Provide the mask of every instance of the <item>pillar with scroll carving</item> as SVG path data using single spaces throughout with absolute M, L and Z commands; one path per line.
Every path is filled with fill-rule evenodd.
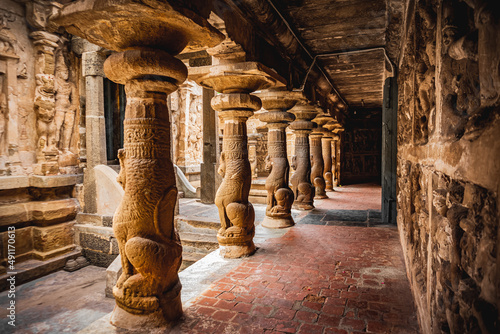
M 338 186 L 338 177 L 337 173 L 338 169 L 337 164 L 341 162 L 336 159 L 338 158 L 337 149 L 337 144 L 339 140 L 339 136 L 336 132 L 343 127 L 334 119 L 327 122 L 323 127 L 328 129 L 331 140 L 331 164 L 332 184 L 333 188 Z M 334 192 L 334 189 L 330 190 Z
M 190 45 L 203 46 L 215 46 L 223 37 L 201 18 L 193 14 L 188 17 L 174 9 L 165 1 L 158 1 L 152 6 L 131 0 L 118 2 L 110 0 L 95 2 L 91 0 L 78 0 L 65 6 L 56 20 L 71 33 L 89 39 L 92 43 L 118 52 L 110 56 L 104 64 L 105 75 L 111 80 L 125 85 L 127 97 L 124 125 L 124 149 L 119 151 L 121 169 L 118 180 L 125 189 L 124 197 L 114 215 L 113 228 L 119 247 L 123 271 L 112 291 L 117 304 L 111 318 L 111 323 L 120 328 L 145 330 L 149 328 L 167 326 L 178 320 L 182 316 L 181 289 L 178 272 L 182 259 L 182 247 L 174 225 L 174 209 L 177 197 L 174 170 L 170 155 L 170 127 L 167 95 L 177 89 L 187 76 L 186 66 L 174 56 Z M 129 29 L 138 25 L 145 29 Z
M 295 116 L 287 111 L 293 107 L 298 100 L 295 94 L 284 89 L 278 90 L 271 90 L 258 94 L 262 101 L 263 108 L 268 111 L 259 115 L 260 120 L 267 123 L 268 133 L 268 155 L 266 158 L 266 168 L 270 173 L 266 180 L 265 186 L 267 193 L 267 199 L 266 216 L 262 222 L 262 226 L 270 228 L 283 228 L 293 226 L 294 222 L 291 213 L 291 209 L 294 199 L 294 195 L 292 191 L 289 187 L 289 172 L 290 168 L 287 156 L 286 147 L 286 134 L 285 130 L 289 123 L 295 119 Z
M 310 148 L 309 135 L 313 129 L 314 125 L 311 121 L 318 113 L 314 106 L 303 100 L 298 103 L 295 107 L 290 110 L 296 117 L 296 120 L 289 125 L 295 135 L 295 153 L 292 157 L 291 166 L 295 171 L 290 180 L 292 186 L 292 190 L 294 194 L 294 202 L 292 206 L 294 209 L 305 210 L 310 210 L 314 208 L 314 203 L 315 189 L 311 182 L 311 171 Z
M 248 200 L 251 183 L 251 170 L 248 155 L 246 120 L 262 107 L 261 99 L 249 93 L 258 90 L 283 85 L 284 81 L 276 72 L 256 62 L 230 62 L 226 61 L 222 64 L 210 67 L 209 72 L 196 80 L 202 86 L 213 89 L 221 94 L 214 97 L 211 102 L 212 106 L 224 123 L 223 147 L 220 159 L 219 173 L 223 176 L 223 180 L 216 194 L 215 203 L 218 207 L 221 226 L 217 236 L 222 256 L 228 258 L 237 258 L 250 255 L 255 252 L 255 246 L 253 242 L 255 231 L 254 221 L 255 215 L 253 206 Z
M 317 116 L 313 121 L 316 125 L 313 131 L 310 135 L 311 155 L 311 161 L 312 165 L 311 170 L 311 181 L 315 188 L 315 195 L 314 199 L 323 199 L 328 198 L 325 191 L 326 187 L 325 180 L 323 176 L 324 166 L 322 144 L 323 130 L 322 126 L 317 123 L 320 122 L 321 116 Z

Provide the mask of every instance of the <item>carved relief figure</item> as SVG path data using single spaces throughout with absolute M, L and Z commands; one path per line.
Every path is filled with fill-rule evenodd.
M 71 138 L 73 134 L 75 119 L 78 103 L 76 87 L 69 79 L 69 70 L 64 57 L 61 53 L 56 66 L 55 87 L 55 113 L 54 122 L 55 132 L 53 142 L 49 143 L 51 149 L 59 149 L 62 153 L 59 158 L 61 166 L 75 165 L 77 163 L 76 156 L 70 149 Z
M 270 157 L 269 154 L 266 158 L 266 170 L 270 173 L 266 180 L 265 188 L 268 193 L 267 200 L 266 215 L 275 218 L 283 218 L 291 216 L 290 211 L 294 198 L 292 190 L 288 187 L 289 171 L 289 165 L 286 157 Z
M 6 96 L 4 93 L 0 93 L 0 156 L 6 155 L 6 149 L 7 143 L 6 136 L 7 112 L 7 101 Z
M 55 131 L 54 121 L 55 111 L 54 84 L 54 79 L 53 75 L 47 74 L 37 74 L 36 77 L 35 104 L 35 109 L 37 116 L 37 129 L 38 139 L 37 146 L 39 159 L 45 160 L 44 154 L 51 152 L 56 147 L 52 146 L 51 148 L 49 142 L 54 141 Z
M 314 188 L 310 182 L 311 168 L 309 156 L 309 146 L 307 142 L 307 150 L 296 142 L 295 148 L 296 150 L 296 155 L 292 156 L 291 166 L 295 171 L 290 180 L 295 199 L 293 206 L 299 209 L 309 210 L 314 208 L 313 204 L 313 200 L 315 193 Z M 305 139 L 308 140 L 307 136 Z
M 251 169 L 248 160 L 243 158 L 243 154 L 236 149 L 230 151 L 231 157 L 226 157 L 226 152 L 222 152 L 220 158 L 220 164 L 218 173 L 224 178 L 216 194 L 215 203 L 218 208 L 221 224 L 221 228 L 218 232 L 218 239 L 221 244 L 233 243 L 244 244 L 252 240 L 255 233 L 254 221 L 255 217 L 254 209 L 251 203 L 247 200 L 250 191 L 251 181 L 250 175 Z M 224 138 L 224 146 L 228 139 Z
M 9 22 L 10 17 L 8 13 L 0 12 L 0 53 L 15 56 L 16 54 L 16 49 L 17 41 L 14 35 L 10 32 L 10 28 L 7 25 L 8 20 Z M 11 21 L 15 20 L 14 16 Z

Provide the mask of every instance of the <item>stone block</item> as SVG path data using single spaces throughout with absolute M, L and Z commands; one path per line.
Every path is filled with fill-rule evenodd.
M 83 175 L 79 174 L 75 174 L 71 175 L 55 175 L 47 176 L 33 175 L 29 177 L 29 186 L 39 188 L 48 188 L 68 186 L 83 182 Z
M 121 257 L 119 254 L 115 259 L 108 267 L 106 270 L 106 284 L 105 293 L 106 297 L 113 298 L 114 298 L 112 291 L 119 277 L 122 273 Z
M 107 57 L 102 53 L 94 51 L 90 51 L 88 52 L 82 52 L 82 68 L 83 76 L 98 76 L 105 77 L 103 68 L 103 64 Z M 92 43 L 87 43 L 90 44 Z
M 24 188 L 29 186 L 29 178 L 25 176 L 3 176 L 1 177 L 0 178 L 0 190 L 14 189 L 19 188 Z
M 77 199 L 72 198 L 68 199 L 44 202 L 30 202 L 26 204 L 30 215 L 30 220 L 32 220 L 36 223 L 45 224 L 57 222 L 61 222 L 71 220 L 75 218 L 79 208 Z
M 32 234 L 34 229 L 30 226 L 23 228 L 17 228 L 15 231 L 15 244 L 16 262 L 22 261 L 23 259 L 30 258 L 34 247 Z M 8 254 L 8 241 L 9 239 L 8 232 L 2 232 L 0 235 L 0 240 L 2 241 L 1 256 L 2 260 L 7 258 Z
M 109 238 L 97 234 L 87 233 L 80 233 L 79 238 L 79 244 L 82 248 L 109 254 L 111 251 L 111 243 Z
M 0 213 L 0 226 L 11 226 L 17 224 L 15 223 L 30 221 L 30 215 L 26 207 L 26 203 L 15 203 L 17 204 L 6 205 L 2 206 Z
M 116 254 L 105 254 L 100 252 L 87 249 L 82 249 L 82 252 L 86 259 L 93 265 L 106 268 L 111 264 L 118 255 Z
M 33 227 L 33 248 L 37 253 L 37 257 L 46 258 L 75 247 L 74 238 L 74 228 L 75 222 L 69 222 L 47 227 Z

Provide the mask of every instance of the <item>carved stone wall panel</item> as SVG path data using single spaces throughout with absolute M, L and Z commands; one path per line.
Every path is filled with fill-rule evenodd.
M 500 38 L 498 2 L 489 0 L 467 1 L 450 0 L 442 1 L 422 1 L 416 1 L 413 13 L 409 18 L 403 57 L 399 70 L 398 151 L 398 222 L 405 259 L 423 333 L 467 333 L 472 332 L 495 333 L 499 331 L 499 240 L 498 233 L 500 170 L 500 144 L 498 140 L 500 125 L 498 98 L 500 94 L 498 43 Z M 436 55 L 435 64 L 431 62 L 434 51 Z M 430 84 L 434 76 L 434 89 Z

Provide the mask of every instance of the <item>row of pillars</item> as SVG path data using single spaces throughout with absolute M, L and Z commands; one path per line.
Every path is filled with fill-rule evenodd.
M 124 123 L 124 148 L 118 152 L 121 168 L 117 181 L 124 187 L 124 196 L 114 215 L 113 228 L 119 247 L 123 270 L 113 291 L 117 306 L 110 320 L 118 328 L 143 329 L 170 325 L 182 316 L 181 289 L 178 273 L 182 259 L 182 246 L 174 225 L 174 210 L 177 198 L 174 168 L 171 158 L 170 120 L 166 97 L 187 79 L 188 71 L 183 62 L 174 56 L 194 40 L 193 44 L 213 47 L 224 39 L 221 34 L 193 21 L 167 6 L 156 15 L 151 15 L 150 8 L 135 4 L 133 8 L 117 7 L 120 11 L 100 11 L 85 0 L 80 0 L 66 5 L 58 19 L 60 24 L 76 35 L 92 36 L 94 43 L 116 51 L 104 61 L 104 73 L 110 80 L 125 86 L 127 99 Z M 251 92 L 285 86 L 286 82 L 273 70 L 257 62 L 246 62 L 239 57 L 233 58 L 225 56 L 196 79 L 197 83 L 219 93 L 211 98 L 211 105 L 225 124 L 219 172 L 224 178 L 214 198 L 219 211 L 221 227 L 217 235 L 221 256 L 228 258 L 248 256 L 254 253 L 255 215 L 253 206 L 248 200 L 251 184 L 251 169 L 248 157 L 246 120 L 263 106 L 267 111 L 261 118 L 269 127 L 268 161 L 271 172 L 265 186 L 269 194 L 264 226 L 279 227 L 293 226 L 290 209 L 292 205 L 299 209 L 312 209 L 314 198 L 325 197 L 324 164 L 321 145 L 323 133 L 312 121 L 318 114 L 318 108 L 301 97 L 292 96 L 283 89 L 271 90 L 257 96 Z M 287 159 L 285 130 L 290 121 L 296 137 L 296 150 L 293 162 L 295 170 L 289 186 L 289 164 Z M 89 69 L 86 78 L 89 87 L 93 88 L 93 81 L 100 83 L 100 74 Z M 128 29 L 148 19 L 150 30 Z M 114 24 L 100 24 L 98 20 L 88 20 L 97 13 Z M 134 10 L 134 15 L 126 15 L 130 21 L 124 22 L 121 15 L 128 10 Z M 87 117 L 101 118 L 102 114 L 94 114 L 92 104 Z M 323 116 L 319 123 L 328 124 L 327 116 Z M 164 28 L 170 19 L 173 23 L 168 30 Z M 92 100 L 92 90 L 86 97 Z M 309 135 L 312 131 L 310 150 Z M 98 162 L 103 157 L 95 157 Z

